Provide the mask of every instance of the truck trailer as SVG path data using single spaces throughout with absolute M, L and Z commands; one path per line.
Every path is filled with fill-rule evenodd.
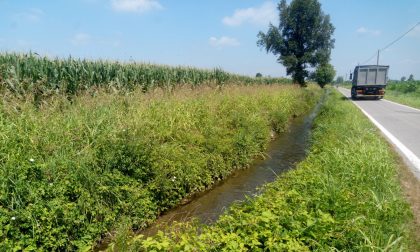
M 382 99 L 384 96 L 388 78 L 388 72 L 389 66 L 379 65 L 364 65 L 355 67 L 352 82 L 351 95 L 352 99 L 356 99 L 364 97 L 369 97 L 377 99 Z

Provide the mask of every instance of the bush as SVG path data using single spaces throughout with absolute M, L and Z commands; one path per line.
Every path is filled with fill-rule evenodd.
M 409 242 L 408 224 L 412 219 L 409 207 L 402 195 L 397 176 L 397 160 L 387 144 L 375 128 L 354 105 L 334 91 L 322 109 L 319 116 L 316 120 L 311 149 L 308 157 L 293 170 L 283 175 L 276 181 L 267 185 L 261 195 L 231 207 L 214 226 L 202 226 L 195 224 L 180 224 L 165 233 L 161 232 L 156 236 L 142 240 L 141 236 L 132 240 L 133 250 L 158 251 L 324 251 L 361 251 L 384 250 L 399 251 L 408 250 Z
M 181 199 L 210 187 L 214 183 L 250 163 L 254 157 L 264 151 L 270 139 L 270 131 L 273 124 L 278 131 L 286 129 L 288 119 L 309 110 L 319 97 L 319 90 L 276 86 L 259 86 L 243 87 L 233 86 L 219 90 L 208 89 L 181 90 L 171 95 L 164 93 L 143 94 L 139 91 L 128 95 L 98 93 L 95 97 L 84 95 L 76 97 L 70 101 L 65 97 L 55 96 L 37 108 L 30 103 L 5 96 L 0 105 L 0 251 L 27 250 L 72 250 L 90 248 L 95 240 L 118 227 L 120 222 L 134 229 L 141 229 L 153 222 L 160 213 L 180 203 Z
M 409 93 L 413 93 L 419 90 L 420 85 L 420 81 L 415 81 L 409 82 L 407 81 L 403 83 L 399 82 L 398 83 L 392 82 L 387 86 L 387 89 L 405 94 Z

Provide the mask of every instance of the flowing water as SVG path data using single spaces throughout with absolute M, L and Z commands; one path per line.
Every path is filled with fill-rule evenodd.
M 267 151 L 268 158 L 261 160 L 254 161 L 250 168 L 236 171 L 229 177 L 219 183 L 210 190 L 197 195 L 186 204 L 182 205 L 170 210 L 157 219 L 157 222 L 140 233 L 147 237 L 156 234 L 158 230 L 163 229 L 174 221 L 183 222 L 193 219 L 198 219 L 201 223 L 210 224 L 217 220 L 220 215 L 234 202 L 244 200 L 247 196 L 251 196 L 259 193 L 259 188 L 265 184 L 273 181 L 277 178 L 279 174 L 295 167 L 296 164 L 304 159 L 307 153 L 309 145 L 310 133 L 314 119 L 322 103 L 319 103 L 310 114 L 293 119 L 289 127 L 289 130 L 276 136 L 276 139 L 271 142 Z
M 174 221 L 181 222 L 189 221 L 194 218 L 205 224 L 210 224 L 216 221 L 221 214 L 234 202 L 243 200 L 248 196 L 253 196 L 260 192 L 259 188 L 265 184 L 274 181 L 281 173 L 294 168 L 296 164 L 304 159 L 309 148 L 310 142 L 310 134 L 313 122 L 322 104 L 321 100 L 309 114 L 293 119 L 289 127 L 289 130 L 276 136 L 275 140 L 271 142 L 267 151 L 267 158 L 254 161 L 250 167 L 246 169 L 236 171 L 230 176 L 216 185 L 212 189 L 196 195 L 185 204 L 168 211 L 158 218 L 156 222 L 148 228 L 138 233 L 147 237 L 151 236 L 171 225 Z M 101 245 L 95 249 L 100 251 L 106 248 L 109 241 L 103 241 Z

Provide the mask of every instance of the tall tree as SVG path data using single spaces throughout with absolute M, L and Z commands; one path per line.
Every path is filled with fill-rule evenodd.
M 410 75 L 407 81 L 414 81 L 414 77 L 413 74 L 410 74 Z
M 321 9 L 321 4 L 316 0 L 293 0 L 288 6 L 286 0 L 282 0 L 278 5 L 278 9 L 280 13 L 279 19 L 279 26 L 277 27 L 270 23 L 269 28 L 267 33 L 259 32 L 257 45 L 279 57 L 277 61 L 286 67 L 287 75 L 292 75 L 293 80 L 303 86 L 305 85 L 305 78 L 309 76 L 308 67 L 317 67 L 318 65 L 327 64 L 330 59 L 331 50 L 334 46 L 335 40 L 331 37 L 335 29 L 331 23 L 329 15 L 325 15 Z
M 327 64 L 323 64 L 318 66 L 315 72 L 315 79 L 321 88 L 322 88 L 327 84 L 332 82 L 335 76 L 336 72 L 332 65 L 328 63 Z

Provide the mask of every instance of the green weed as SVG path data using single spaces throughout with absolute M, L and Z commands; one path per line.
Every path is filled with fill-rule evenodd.
M 403 104 L 417 108 L 420 108 L 420 81 L 407 81 L 403 82 L 392 82 L 388 85 L 386 95 L 386 99 L 399 103 Z
M 308 157 L 293 170 L 282 175 L 274 182 L 266 186 L 261 195 L 231 207 L 218 221 L 215 225 L 207 226 L 180 224 L 167 232 L 146 239 L 136 238 L 136 248 L 148 251 L 307 251 L 395 251 L 408 250 L 410 244 L 408 227 L 412 217 L 408 205 L 402 195 L 397 176 L 397 161 L 389 147 L 373 125 L 348 101 L 344 99 L 334 90 L 332 95 L 328 98 L 316 120 L 312 138 L 313 143 Z
M 146 94 L 139 90 L 124 95 L 99 92 L 94 96 L 87 94 L 77 96 L 69 101 L 66 96 L 56 95 L 34 107 L 30 97 L 5 96 L 0 103 L 0 251 L 39 250 L 85 250 L 107 233 L 111 233 L 115 230 L 141 229 L 152 223 L 160 213 L 180 203 L 181 199 L 210 187 L 218 180 L 223 179 L 237 169 L 246 167 L 254 157 L 260 155 L 265 149 L 270 139 L 270 131 L 273 126 L 278 132 L 287 128 L 289 118 L 306 112 L 315 104 L 322 91 L 316 88 L 301 89 L 294 86 L 242 86 L 229 85 L 220 90 L 204 87 L 192 89 L 184 88 L 170 94 L 159 90 Z M 124 244 L 124 235 L 118 235 L 115 241 L 117 245 Z

